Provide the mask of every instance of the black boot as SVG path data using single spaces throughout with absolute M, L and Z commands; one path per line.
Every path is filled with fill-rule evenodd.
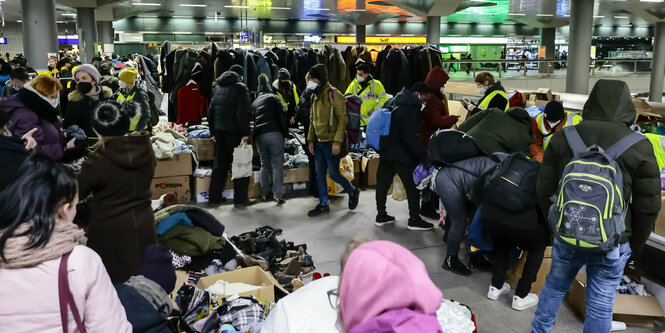
M 329 207 L 328 205 L 324 206 L 319 204 L 313 209 L 308 212 L 308 216 L 311 217 L 315 217 L 320 215 L 329 213 Z
M 447 270 L 459 275 L 466 276 L 470 275 L 471 273 L 470 269 L 460 261 L 458 257 L 454 256 L 448 255 L 442 266 L 443 269 Z

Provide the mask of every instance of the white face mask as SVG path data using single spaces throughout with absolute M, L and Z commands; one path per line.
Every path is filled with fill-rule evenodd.
M 480 95 L 484 95 L 487 90 L 485 87 L 478 87 L 477 89 L 477 93 Z
M 306 87 L 306 89 L 310 90 L 314 90 L 319 86 L 313 81 L 309 81 L 309 82 Z
M 361 83 L 365 80 L 364 77 L 363 77 L 359 75 L 357 75 L 356 78 L 358 83 Z
M 547 121 L 550 126 L 550 128 L 553 128 L 558 125 L 561 121 L 551 121 L 547 120 Z
M 119 81 L 119 87 L 122 89 L 126 88 L 127 86 L 125 82 L 123 81 Z
M 441 87 L 440 89 L 440 93 L 443 94 L 444 94 L 444 87 Z

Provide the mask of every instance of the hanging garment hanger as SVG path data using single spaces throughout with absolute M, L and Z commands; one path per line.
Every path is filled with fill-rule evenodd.
M 195 80 L 191 79 L 187 82 L 186 86 L 187 84 L 187 86 L 193 84 L 198 84 Z

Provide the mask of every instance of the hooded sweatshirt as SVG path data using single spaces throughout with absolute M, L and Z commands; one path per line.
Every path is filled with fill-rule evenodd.
M 481 147 L 490 153 L 500 152 L 509 154 L 516 152 L 520 152 L 527 155 L 530 154 L 530 145 L 534 139 L 532 119 L 526 111 L 520 107 L 516 107 L 504 112 L 500 109 L 494 108 L 475 114 L 460 125 L 459 130 L 472 136 Z
M 425 108 L 423 111 L 420 123 L 420 144 L 427 149 L 431 135 L 439 129 L 448 129 L 457 123 L 458 117 L 449 115 L 448 105 L 446 97 L 440 92 L 440 88 L 444 86 L 449 79 L 448 74 L 440 67 L 433 67 L 430 71 L 426 78 L 425 83 L 428 87 L 431 95 Z
M 92 152 L 84 163 L 79 178 L 79 198 L 86 198 L 90 193 L 94 194 L 88 234 L 88 246 L 99 254 L 107 269 L 112 281 L 116 283 L 125 282 L 130 276 L 139 275 L 146 247 L 157 242 L 154 224 L 154 217 L 151 206 L 151 184 L 156 163 L 154 153 L 147 134 L 104 138 L 103 142 Z
M 634 253 L 640 250 L 650 235 L 661 206 L 659 170 L 652 146 L 647 139 L 634 145 L 621 155 L 617 160 L 623 176 L 623 198 L 632 198 L 625 220 L 626 231 L 622 236 L 622 242 L 629 241 Z M 633 124 L 636 118 L 636 111 L 632 102 L 629 88 L 623 81 L 611 80 L 599 80 L 594 87 L 583 109 L 582 115 L 585 121 L 575 126 L 586 146 L 597 145 L 606 149 L 632 132 L 629 126 Z M 550 198 L 555 192 L 564 169 L 573 157 L 563 132 L 559 131 L 554 134 L 545 153 L 539 175 L 537 191 L 544 213 L 549 210 Z
M 442 332 L 435 314 L 442 301 L 441 291 L 432 282 L 422 261 L 402 246 L 388 241 L 375 241 L 362 245 L 353 251 L 345 265 L 339 289 L 340 309 L 345 333 L 371 332 L 375 333 Z

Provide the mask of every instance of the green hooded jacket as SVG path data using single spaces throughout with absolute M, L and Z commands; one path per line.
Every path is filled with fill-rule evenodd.
M 633 146 L 618 158 L 617 162 L 623 174 L 623 188 L 624 198 L 633 198 L 625 220 L 626 231 L 622 238 L 622 243 L 629 240 L 634 253 L 641 249 L 650 235 L 661 206 L 659 169 L 652 146 L 647 139 Z M 632 101 L 629 88 L 625 82 L 614 80 L 599 80 L 591 92 L 582 112 L 583 122 L 575 126 L 581 137 L 587 146 L 597 144 L 605 150 L 633 131 L 628 127 L 633 124 L 636 118 L 636 111 Z M 540 203 L 545 212 L 549 211 L 550 199 L 556 191 L 565 166 L 569 163 L 573 156 L 563 132 L 555 132 L 545 152 L 540 171 L 537 187 Z
M 505 111 L 496 108 L 492 108 L 478 113 L 472 116 L 459 126 L 459 130 L 468 134 L 473 137 L 478 144 L 489 153 L 493 153 L 500 152 L 509 154 L 511 153 L 520 152 L 530 156 L 530 144 L 534 141 L 533 126 L 533 120 L 525 110 L 519 107 L 515 107 Z

